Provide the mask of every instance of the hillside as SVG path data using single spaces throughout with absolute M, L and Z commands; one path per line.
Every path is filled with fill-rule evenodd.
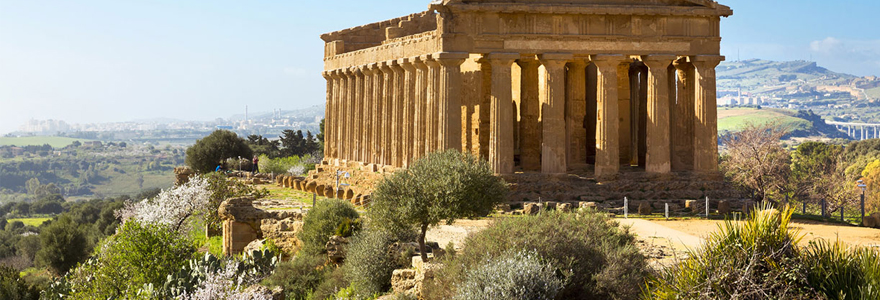
M 784 109 L 762 108 L 745 108 L 739 107 L 735 108 L 725 107 L 718 108 L 718 128 L 719 134 L 736 131 L 742 128 L 747 124 L 763 124 L 771 122 L 779 122 L 780 126 L 790 131 L 788 137 L 836 138 L 846 138 L 845 134 L 839 131 L 833 126 L 827 125 L 821 117 L 809 111 L 799 111 Z
M 798 61 L 780 62 L 754 59 L 754 60 L 724 62 L 717 67 L 719 105 L 740 106 L 757 106 L 798 110 L 810 110 L 828 120 L 864 122 L 880 122 L 880 79 L 873 77 L 860 77 L 848 74 L 834 72 L 809 61 Z

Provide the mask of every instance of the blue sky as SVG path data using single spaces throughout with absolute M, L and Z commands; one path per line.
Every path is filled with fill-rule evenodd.
M 414 13 L 427 8 L 429 0 L 329 0 L 317 1 L 289 0 L 221 1 L 0 0 L 0 134 L 12 131 L 29 119 L 60 119 L 77 123 L 108 122 L 161 117 L 195 120 L 208 120 L 243 112 L 246 104 L 252 112 L 288 109 L 323 104 L 325 83 L 321 77 L 323 46 L 319 34 Z M 833 70 L 861 75 L 880 75 L 880 37 L 876 31 L 876 12 L 880 10 L 880 2 L 864 0 L 832 1 L 802 0 L 774 0 L 770 1 L 733 0 L 721 2 L 734 8 L 734 17 L 722 20 L 723 52 L 729 60 L 755 58 L 779 60 L 812 59 Z

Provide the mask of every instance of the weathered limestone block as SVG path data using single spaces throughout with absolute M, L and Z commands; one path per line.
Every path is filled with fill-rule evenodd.
M 639 214 L 644 215 L 648 215 L 652 214 L 653 210 L 649 202 L 641 202 L 639 205 L 638 210 Z
M 725 215 L 730 213 L 731 211 L 731 206 L 729 201 L 725 200 L 722 200 L 718 202 L 718 208 L 717 210 L 719 214 Z
M 293 184 L 293 188 L 300 191 L 304 190 L 303 185 L 303 180 L 301 179 L 294 179 Z
M 583 201 L 579 202 L 579 208 L 590 209 L 596 209 L 597 207 L 597 203 L 595 202 L 594 202 Z
M 416 270 L 412 269 L 398 269 L 393 271 L 391 280 L 392 284 L 392 288 L 395 293 L 406 293 L 416 287 L 416 283 L 415 279 L 416 277 Z
M 544 205 L 543 207 L 548 210 L 553 210 L 557 209 L 558 202 L 548 201 L 543 203 Z
M 349 242 L 347 238 L 339 236 L 332 236 L 328 241 L 325 247 L 328 255 L 328 259 L 333 262 L 338 264 L 343 262 L 345 258 L 345 249 Z
M 523 210 L 523 214 L 528 215 L 537 215 L 540 211 L 542 208 L 542 204 L 534 203 L 525 203 L 524 206 Z
M 285 177 L 284 175 L 278 175 L 277 177 L 276 175 L 275 181 L 276 185 L 281 186 L 283 186 L 283 182 Z
M 878 225 L 878 219 L 871 215 L 868 215 L 864 217 L 862 224 L 862 226 L 870 228 L 876 228 Z
M 573 207 L 574 206 L 570 203 L 560 203 L 556 205 L 556 210 L 563 212 L 571 212 Z
M 325 188 L 326 186 L 322 184 L 318 184 L 316 188 L 316 192 L 317 196 L 324 197 Z
M 705 211 L 705 202 L 698 200 L 686 200 L 685 203 L 685 208 L 689 210 L 694 213 L 700 213 Z
M 317 183 L 314 181 L 308 181 L 305 185 L 305 191 L 309 193 L 316 193 Z
M 293 177 L 286 177 L 285 180 L 284 187 L 287 188 L 292 188 L 293 186 Z
M 333 187 L 329 185 L 325 185 L 327 186 L 324 186 L 323 196 L 330 198 L 335 198 L 335 194 L 333 190 Z

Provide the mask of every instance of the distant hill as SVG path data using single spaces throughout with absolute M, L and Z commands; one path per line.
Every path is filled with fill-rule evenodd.
M 745 104 L 767 108 L 783 108 L 798 111 L 811 111 L 827 120 L 862 122 L 880 122 L 880 79 L 872 76 L 862 77 L 835 72 L 810 61 L 795 61 L 781 62 L 755 59 L 751 60 L 722 62 L 717 69 L 717 77 L 719 104 L 738 106 Z
M 763 124 L 771 122 L 778 122 L 781 126 L 789 131 L 787 138 L 797 137 L 800 138 L 848 138 L 844 133 L 836 129 L 836 127 L 826 124 L 823 118 L 809 111 L 797 111 L 785 109 L 766 108 L 727 108 L 723 107 L 718 109 L 718 130 L 721 135 L 730 132 L 734 132 L 740 130 L 747 124 Z

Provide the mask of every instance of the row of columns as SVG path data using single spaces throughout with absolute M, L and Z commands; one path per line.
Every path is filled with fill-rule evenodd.
M 586 143 L 583 116 L 573 117 L 567 112 L 595 108 L 595 171 L 597 176 L 615 175 L 620 170 L 619 149 L 618 73 L 621 66 L 632 63 L 632 58 L 624 55 L 594 55 L 579 58 L 567 53 L 548 53 L 530 57 L 517 53 L 489 53 L 479 62 L 487 64 L 491 77 L 489 123 L 489 160 L 495 172 L 501 174 L 512 173 L 514 168 L 514 128 L 517 118 L 513 104 L 512 67 L 515 62 L 521 68 L 519 145 L 523 169 L 539 169 L 544 173 L 565 173 L 570 162 L 579 158 L 573 149 Z M 429 152 L 447 149 L 462 150 L 461 98 L 462 78 L 460 66 L 470 54 L 445 52 L 324 72 L 328 89 L 325 154 L 329 158 L 403 167 Z M 687 151 L 692 157 L 693 171 L 715 171 L 717 167 L 717 116 L 715 94 L 715 69 L 722 56 L 694 56 L 682 58 L 674 55 L 647 55 L 638 58 L 647 66 L 646 172 L 667 173 L 671 171 L 673 151 Z M 693 124 L 679 125 L 694 133 L 690 136 L 672 135 L 671 115 L 687 115 Z M 596 65 L 595 103 L 587 103 L 586 67 L 590 64 Z M 681 101 L 693 104 L 675 106 L 679 111 L 672 111 L 671 104 Z M 528 126 L 541 121 L 542 126 Z M 680 111 L 682 106 L 692 111 Z M 689 149 L 678 149 L 687 144 Z
M 469 55 L 465 53 L 450 53 L 446 52 L 401 59 L 324 72 L 324 76 L 327 80 L 327 117 L 325 121 L 325 157 L 346 161 L 357 161 L 371 164 L 404 167 L 428 153 L 445 149 L 461 149 L 461 124 L 452 120 L 461 120 L 460 66 Z
M 880 130 L 878 130 L 878 126 L 874 125 L 838 125 L 837 127 L 840 131 L 840 126 L 844 126 L 846 129 L 845 131 L 849 137 L 859 140 L 875 139 L 880 138 Z

